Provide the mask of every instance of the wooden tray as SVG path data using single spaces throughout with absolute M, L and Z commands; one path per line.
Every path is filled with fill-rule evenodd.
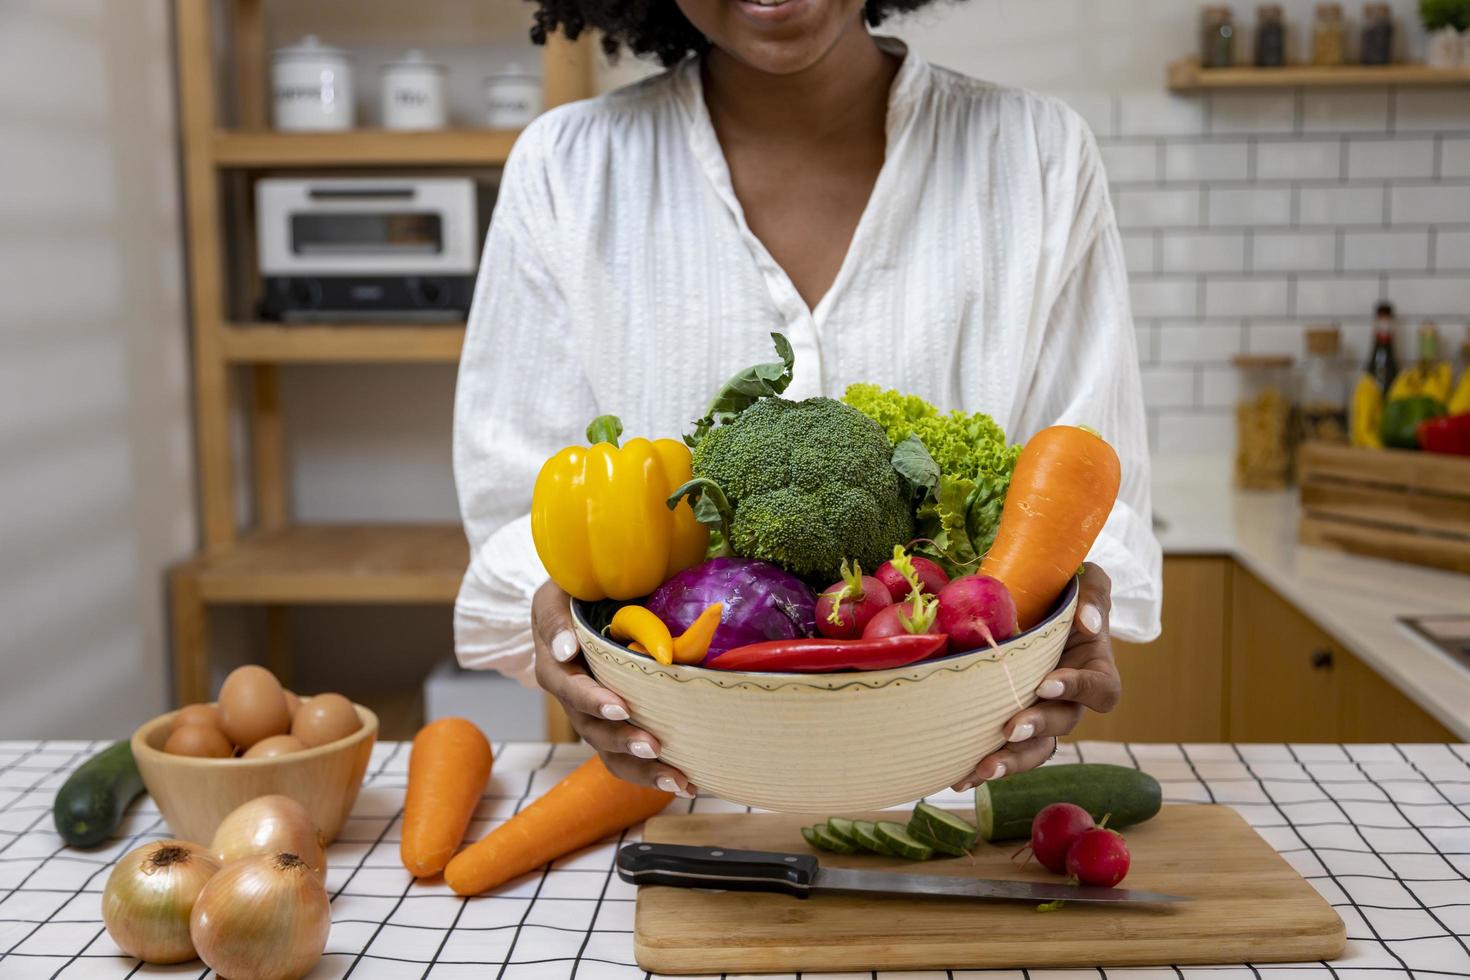
M 1470 573 L 1470 458 L 1397 450 L 1371 450 L 1320 442 L 1307 442 L 1299 450 L 1298 465 L 1302 510 L 1298 538 L 1305 544 Z
M 1127 886 L 1190 896 L 1193 902 L 1171 906 L 1070 906 L 1045 914 L 1028 904 L 822 894 L 803 901 L 785 896 L 648 887 L 639 890 L 634 931 L 638 965 L 657 974 L 696 974 L 826 971 L 1309 962 L 1337 957 L 1345 945 L 1345 926 L 1330 905 L 1230 808 L 1220 806 L 1167 806 L 1154 820 L 1125 832 L 1134 861 Z M 646 841 L 808 853 L 798 829 L 811 818 L 781 814 L 660 816 L 647 823 Z M 822 855 L 823 862 L 834 866 L 996 878 L 1058 880 L 1033 862 L 1021 869 L 1009 857 L 1018 845 L 981 844 L 974 856 L 922 864 L 869 856 Z

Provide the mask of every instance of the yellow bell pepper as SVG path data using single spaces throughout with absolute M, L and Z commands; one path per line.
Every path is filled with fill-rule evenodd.
M 574 598 L 590 601 L 605 599 L 627 600 L 647 595 L 674 574 L 703 561 L 708 549 L 709 529 L 697 521 L 687 501 L 672 510 L 665 503 L 671 493 L 691 478 L 691 453 L 685 445 L 672 439 L 633 439 L 620 448 L 621 423 L 612 416 L 601 416 L 587 428 L 590 447 L 575 446 L 564 449 L 546 461 L 535 482 L 531 513 L 532 533 L 537 552 L 551 579 Z
M 1452 416 L 1470 413 L 1470 365 L 1463 372 L 1456 388 L 1449 401 L 1446 413 Z
M 1417 363 L 1401 371 L 1393 381 L 1386 396 L 1386 403 L 1408 398 L 1426 397 L 1442 403 L 1449 403 L 1453 380 L 1451 367 L 1448 362 L 1439 358 L 1439 338 L 1433 324 L 1427 323 L 1421 329 L 1419 335 L 1419 359 Z

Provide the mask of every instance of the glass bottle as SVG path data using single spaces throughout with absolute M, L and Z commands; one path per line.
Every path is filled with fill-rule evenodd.
M 1261 5 L 1258 10 L 1254 50 L 1254 62 L 1257 67 L 1266 68 L 1284 67 L 1286 60 L 1286 29 L 1282 5 L 1275 3 Z
M 1348 411 L 1349 391 L 1348 376 L 1341 358 L 1341 334 L 1337 326 L 1310 328 L 1306 333 L 1306 356 L 1302 365 L 1298 416 L 1301 439 L 1346 443 L 1348 436 Z
M 1364 65 L 1387 65 L 1393 63 L 1395 28 L 1392 7 L 1386 3 L 1369 3 L 1364 5 L 1362 40 L 1360 62 Z
M 1292 359 L 1285 356 L 1240 355 L 1233 360 L 1240 373 L 1240 394 L 1236 405 L 1237 439 L 1234 474 L 1236 486 L 1242 489 L 1261 490 L 1283 489 L 1290 481 L 1294 442 L 1292 430 Z
M 1393 305 L 1385 302 L 1378 305 L 1376 313 L 1374 335 L 1374 344 L 1365 371 L 1374 378 L 1385 395 L 1398 373 L 1398 367 L 1395 350 L 1396 319 Z
M 1318 66 L 1340 66 L 1346 62 L 1346 31 L 1341 3 L 1324 3 L 1317 6 L 1313 30 L 1312 55 L 1312 64 Z
M 1206 68 L 1231 68 L 1235 62 L 1235 32 L 1232 9 L 1227 6 L 1208 6 L 1202 11 L 1201 30 L 1201 67 Z

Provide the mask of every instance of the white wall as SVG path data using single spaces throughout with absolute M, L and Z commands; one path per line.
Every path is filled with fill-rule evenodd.
M 194 540 L 192 472 L 168 5 L 154 0 L 5 0 L 0 5 L 0 625 L 0 737 L 119 737 L 164 705 L 167 679 L 163 576 L 167 564 L 190 551 Z

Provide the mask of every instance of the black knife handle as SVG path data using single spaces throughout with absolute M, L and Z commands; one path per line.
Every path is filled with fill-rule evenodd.
M 636 885 L 659 885 L 675 887 L 783 893 L 805 899 L 815 882 L 819 866 L 818 859 L 809 855 L 748 851 L 723 848 L 641 843 L 623 846 L 617 857 L 617 871 L 623 880 Z

